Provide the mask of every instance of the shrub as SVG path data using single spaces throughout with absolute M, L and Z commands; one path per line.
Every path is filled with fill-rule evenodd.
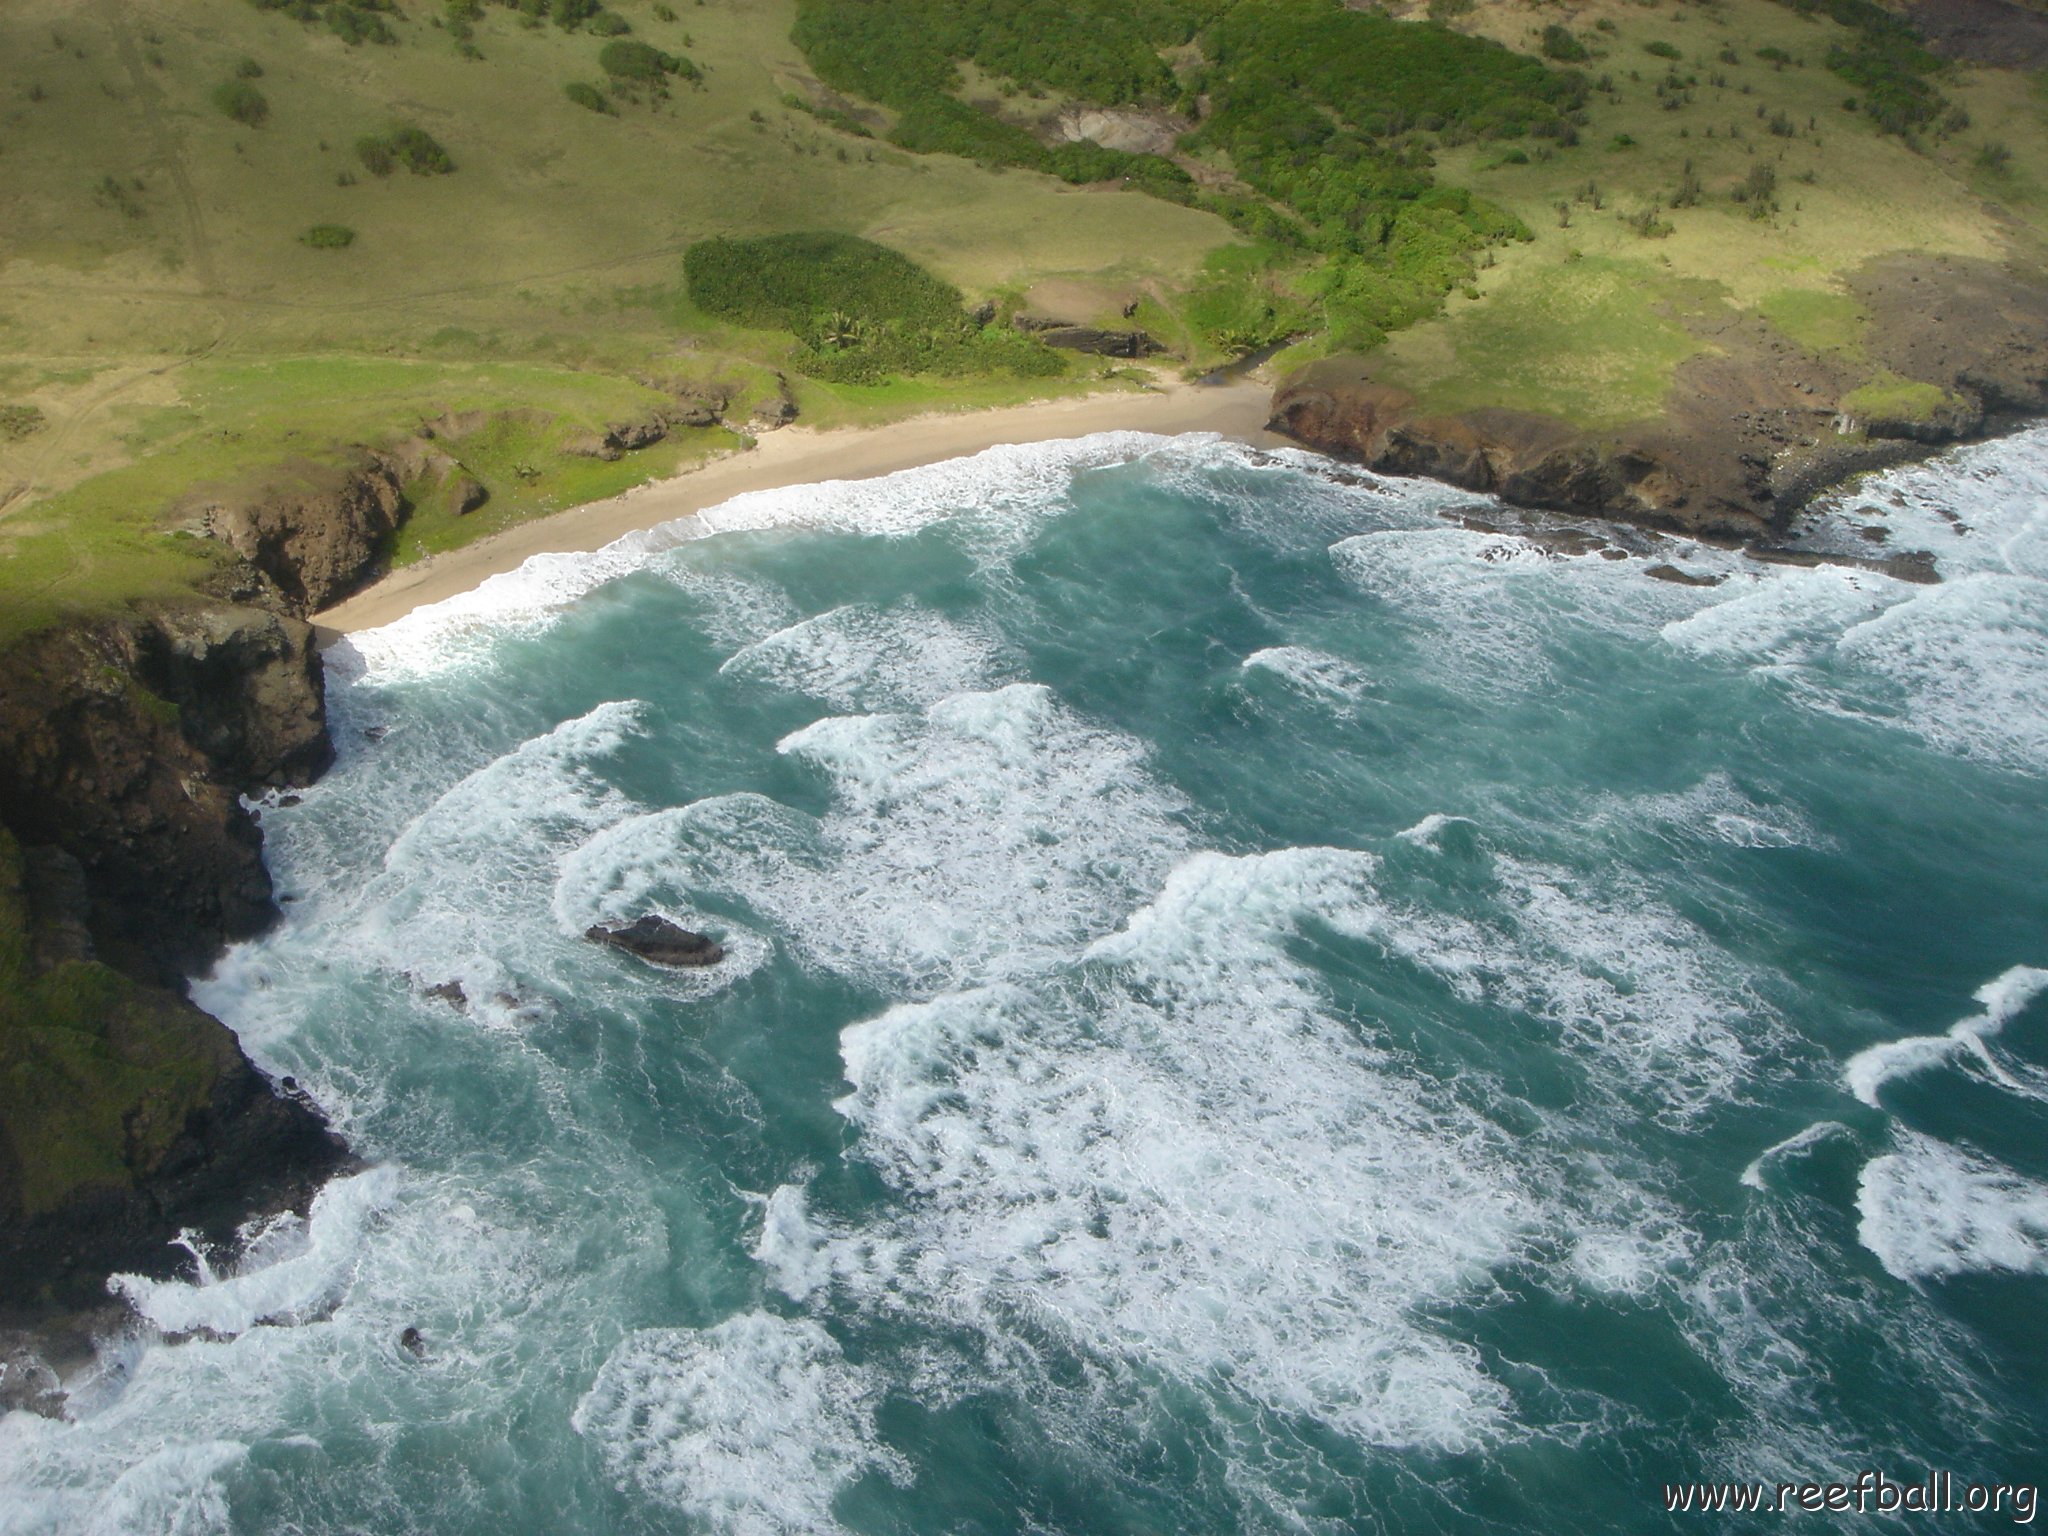
M 1429 20 L 1444 24 L 1472 13 L 1476 6 L 1476 0 L 1428 0 L 1427 15 Z
M 587 22 L 587 30 L 594 35 L 610 37 L 623 36 L 631 31 L 630 24 L 615 12 L 601 11 Z
M 375 11 L 367 6 L 336 4 L 328 6 L 325 14 L 328 28 L 351 47 L 366 42 L 389 45 L 397 42 L 396 36 Z
M 2007 145 L 1999 141 L 1987 141 L 1980 149 L 1975 159 L 1975 163 L 1980 169 L 1991 172 L 2001 172 L 2007 168 L 2013 154 Z
M 1695 170 L 1693 160 L 1687 159 L 1684 163 L 1678 188 L 1671 197 L 1670 204 L 1673 209 L 1698 206 L 1704 188 Z
M 379 177 L 389 176 L 397 169 L 397 163 L 389 144 L 384 138 L 373 134 L 358 139 L 355 147 L 358 158 L 370 173 Z
M 1670 60 L 1676 60 L 1682 57 L 1681 49 L 1662 38 L 1644 44 L 1645 51 L 1655 56 Z
M 569 82 L 564 88 L 565 95 L 576 104 L 596 113 L 611 115 L 615 110 L 607 97 L 596 87 L 584 82 Z
M 225 115 L 249 127 L 260 127 L 267 119 L 269 112 L 268 101 L 258 89 L 243 79 L 235 79 L 220 84 L 212 93 L 211 99 L 215 107 Z
M 40 408 L 32 404 L 0 403 L 0 441 L 19 441 L 41 430 L 45 424 L 45 418 Z
M 253 58 L 245 56 L 235 66 L 235 77 L 242 79 L 253 79 L 262 77 L 264 73 L 262 66 Z
M 1032 339 L 1006 328 L 978 326 L 963 310 L 960 292 L 897 252 L 855 237 L 818 233 L 704 241 L 690 247 L 683 262 L 691 298 L 701 309 L 740 324 L 788 331 L 800 340 L 792 361 L 805 374 L 846 383 L 878 383 L 897 373 L 952 375 L 994 371 L 1032 378 L 1064 372 L 1065 360 Z
M 404 125 L 384 135 L 368 135 L 357 140 L 356 151 L 361 162 L 372 174 L 382 177 L 391 175 L 402 164 L 415 175 L 449 174 L 456 168 L 452 159 L 441 145 L 422 129 Z
M 344 249 L 351 245 L 356 237 L 352 228 L 335 224 L 317 224 L 308 229 L 299 236 L 300 242 L 314 249 Z
M 1557 61 L 1572 63 L 1585 61 L 1590 57 L 1590 53 L 1568 28 L 1557 22 L 1544 27 L 1540 36 L 1539 47 L 1543 56 Z
M 712 239 L 692 245 L 685 254 L 685 273 L 693 303 L 708 313 L 746 326 L 801 331 L 817 316 L 838 313 L 869 326 L 893 322 L 925 327 L 953 324 L 963 316 L 960 292 L 896 251 L 858 237 L 821 233 L 796 233 L 745 239 Z
M 697 72 L 688 61 L 638 40 L 618 39 L 606 44 L 599 54 L 599 66 L 609 75 L 617 79 L 658 84 L 664 76 L 681 74 L 690 79 L 696 78 Z

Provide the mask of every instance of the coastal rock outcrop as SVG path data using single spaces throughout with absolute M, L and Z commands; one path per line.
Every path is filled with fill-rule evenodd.
M 181 997 L 182 978 L 214 957 L 223 940 L 253 935 L 275 915 L 257 827 L 238 797 L 245 788 L 308 783 L 331 759 L 318 661 L 307 625 L 264 609 L 183 610 L 61 627 L 19 642 L 0 658 L 0 1264 L 13 1306 L 77 1304 L 113 1268 L 164 1269 L 169 1239 L 183 1226 L 225 1231 L 252 1211 L 291 1202 L 346 1159 L 314 1108 L 273 1093 L 226 1028 Z
M 279 606 L 299 617 L 321 610 L 357 589 L 379 570 L 389 535 L 402 519 L 404 467 L 391 458 L 364 450 L 346 465 L 300 464 L 255 490 L 225 498 L 204 500 L 195 511 L 198 531 L 222 541 L 257 571 Z
M 687 930 L 658 914 L 646 914 L 623 926 L 596 925 L 589 927 L 584 935 L 587 940 L 632 954 L 650 963 L 670 967 L 702 967 L 718 963 L 725 956 L 722 947 L 706 936 Z
M 1751 536 L 1769 527 L 1769 488 L 1759 466 L 1735 457 L 1715 465 L 1667 428 L 1588 434 L 1555 417 L 1489 408 L 1453 415 L 1423 415 L 1411 394 L 1374 381 L 1364 359 L 1336 357 L 1308 366 L 1284 382 L 1275 394 L 1269 428 L 1314 448 L 1388 474 L 1431 478 L 1532 508 L 1595 515 L 1720 535 Z
M 1532 508 L 1600 516 L 1698 534 L 1749 539 L 1780 532 L 1812 497 L 1854 474 L 1888 468 L 2048 412 L 2048 278 L 1957 258 L 1898 257 L 1868 263 L 1848 285 L 1869 317 L 1867 356 L 1854 361 L 1807 353 L 1754 317 L 1723 320 L 1707 348 L 1678 365 L 1662 412 L 1639 421 L 1605 428 L 1583 427 L 1557 417 L 1497 408 L 1435 414 L 1379 376 L 1374 358 L 1336 356 L 1310 364 L 1283 381 L 1274 394 L 1269 427 L 1308 446 L 1389 474 L 1426 476 Z M 1849 407 L 1874 369 L 1921 390 L 1875 392 L 1910 405 L 1854 412 Z

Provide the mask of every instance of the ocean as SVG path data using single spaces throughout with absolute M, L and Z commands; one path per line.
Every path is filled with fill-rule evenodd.
M 314 789 L 260 807 L 285 919 L 194 987 L 268 1070 L 304 1085 L 369 1163 L 232 1251 L 187 1253 L 178 1280 L 119 1279 L 138 1320 L 74 1389 L 69 1420 L 0 1420 L 0 1532 L 864 1533 L 1637 1532 L 1746 1528 L 1743 1518 L 1670 1512 L 1667 1484 L 2038 1485 L 2048 1437 L 2048 436 L 2039 430 L 1876 479 L 1834 499 L 1802 532 L 1814 549 L 1934 552 L 1945 580 L 1921 586 L 1852 564 L 1778 565 L 1685 541 L 1517 514 L 1469 494 L 1213 438 L 1116 434 L 991 452 L 878 480 L 759 493 L 589 555 L 548 557 L 329 654 L 337 767 Z M 652 911 L 717 938 L 728 957 L 701 971 L 659 971 L 582 935 Z M 1897 1515 L 1876 1529 L 2004 1528 L 1996 1517 Z

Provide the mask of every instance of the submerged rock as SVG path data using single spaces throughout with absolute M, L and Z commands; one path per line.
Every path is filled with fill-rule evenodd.
M 627 925 L 619 927 L 596 925 L 587 929 L 584 936 L 587 940 L 625 951 L 653 964 L 676 967 L 696 967 L 714 965 L 725 956 L 722 947 L 706 936 L 687 930 L 659 915 L 647 914 Z

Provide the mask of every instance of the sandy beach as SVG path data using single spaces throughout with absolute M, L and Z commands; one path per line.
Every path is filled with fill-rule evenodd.
M 1247 440 L 1264 440 L 1271 386 L 1248 379 L 1203 384 L 1163 379 L 1150 390 L 1108 392 L 987 410 L 930 414 L 882 426 L 824 431 L 797 425 L 762 435 L 755 447 L 625 493 L 512 527 L 471 545 L 401 569 L 313 618 L 324 646 L 347 634 L 389 624 L 418 607 L 459 595 L 538 554 L 594 551 L 629 533 L 690 515 L 745 493 L 819 481 L 865 479 L 969 455 L 1000 445 L 1057 440 L 1121 429 L 1168 434 L 1209 431 Z

